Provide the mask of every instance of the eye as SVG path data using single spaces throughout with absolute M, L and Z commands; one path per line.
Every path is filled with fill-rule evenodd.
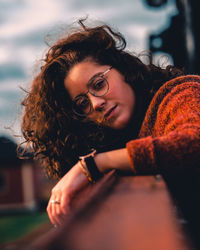
M 105 87 L 106 83 L 106 80 L 102 77 L 98 77 L 98 78 L 94 80 L 91 84 L 90 89 L 96 91 L 100 90 Z
M 89 99 L 85 97 L 80 97 L 76 100 L 76 104 L 79 108 L 84 110 L 85 109 L 89 106 Z

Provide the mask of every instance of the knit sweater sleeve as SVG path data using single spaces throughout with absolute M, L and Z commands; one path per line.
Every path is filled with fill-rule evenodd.
M 154 174 L 168 172 L 175 172 L 185 170 L 191 171 L 195 168 L 198 168 L 200 160 L 200 82 L 183 81 L 182 83 L 175 86 L 166 94 L 166 87 L 162 88 L 162 89 L 148 109 L 141 131 L 141 137 L 138 139 L 129 141 L 126 146 L 134 173 L 138 175 L 147 174 Z

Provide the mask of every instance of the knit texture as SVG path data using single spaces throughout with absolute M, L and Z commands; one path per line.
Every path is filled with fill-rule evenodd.
M 138 175 L 158 174 L 166 172 L 170 173 L 182 171 L 189 171 L 193 168 L 198 168 L 200 165 L 200 76 L 192 75 L 178 77 L 167 82 L 157 91 L 148 108 L 137 139 L 129 141 L 126 145 L 133 170 L 134 173 Z

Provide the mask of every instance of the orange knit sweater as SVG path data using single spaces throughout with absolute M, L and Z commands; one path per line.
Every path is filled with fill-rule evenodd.
M 140 130 L 139 138 L 134 140 L 129 141 L 126 145 L 134 173 L 138 175 L 155 174 L 167 172 L 171 173 L 184 170 L 189 171 L 200 166 L 200 76 L 192 75 L 176 77 L 164 84 L 156 93 L 149 106 Z

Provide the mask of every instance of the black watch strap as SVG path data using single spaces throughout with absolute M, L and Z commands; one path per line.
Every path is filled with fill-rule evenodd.
M 103 175 L 98 169 L 94 160 L 94 157 L 92 156 L 88 156 L 90 157 L 87 157 L 84 159 L 87 166 L 87 168 L 93 181 L 96 181 L 102 177 Z

